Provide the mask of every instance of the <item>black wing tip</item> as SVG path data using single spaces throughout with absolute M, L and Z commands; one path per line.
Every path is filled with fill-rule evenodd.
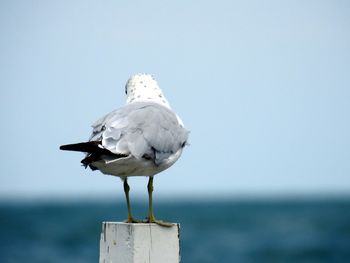
M 68 145 L 62 145 L 58 148 L 61 150 L 68 150 L 69 146 L 68 148 Z
M 77 145 L 78 144 L 68 144 L 66 145 L 62 145 L 58 148 L 61 150 L 76 151 L 78 151 L 78 149 L 76 149 L 81 147 L 78 146 L 77 148 Z
M 90 141 L 88 142 L 84 142 L 72 144 L 62 145 L 60 146 L 60 150 L 74 151 L 85 152 L 92 152 L 101 150 L 101 148 L 99 148 L 99 142 L 97 141 Z

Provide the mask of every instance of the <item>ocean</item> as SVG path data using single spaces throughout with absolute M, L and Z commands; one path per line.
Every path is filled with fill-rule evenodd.
M 155 213 L 159 218 L 181 223 L 181 258 L 183 263 L 210 263 L 214 262 L 229 263 L 271 263 L 275 262 L 306 263 L 350 262 L 350 198 L 294 199 L 265 199 L 258 200 L 202 200 L 154 203 Z M 80 201 L 70 202 L 66 201 L 28 202 L 0 202 L 0 263 L 27 262 L 64 263 L 97 263 L 99 256 L 99 240 L 102 221 L 119 221 L 126 216 L 126 208 L 124 203 L 119 203 L 112 200 L 103 201 Z M 133 204 L 136 216 L 146 215 L 147 203 L 137 202 Z

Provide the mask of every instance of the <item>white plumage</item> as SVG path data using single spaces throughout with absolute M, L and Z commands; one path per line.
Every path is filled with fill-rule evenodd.
M 155 80 L 151 75 L 145 74 L 138 74 L 131 77 L 128 81 L 125 88 L 125 92 L 127 96 L 127 105 L 111 112 L 98 120 L 92 125 L 93 129 L 92 134 L 88 142 L 60 146 L 62 150 L 69 150 L 86 152 L 86 156 L 82 161 L 85 167 L 89 167 L 93 170 L 99 170 L 103 173 L 120 177 L 124 180 L 124 188 L 126 195 L 129 211 L 128 222 L 133 222 L 129 202 L 129 187 L 127 183 L 127 177 L 132 176 L 149 176 L 150 180 L 148 185 L 148 189 L 150 196 L 150 209 L 148 218 L 148 222 L 160 223 L 154 219 L 152 209 L 153 176 L 158 173 L 168 168 L 178 160 L 187 141 L 188 137 L 188 132 L 184 127 L 183 123 L 177 114 L 172 111 L 169 104 Z

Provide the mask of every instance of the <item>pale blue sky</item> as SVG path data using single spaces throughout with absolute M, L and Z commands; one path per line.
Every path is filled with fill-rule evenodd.
M 109 111 L 125 104 L 124 84 L 131 74 L 142 72 L 154 74 L 169 101 L 191 131 L 190 138 L 191 147 L 186 148 L 181 159 L 170 169 L 155 178 L 156 194 L 179 196 L 194 194 L 199 196 L 223 194 L 281 194 L 345 193 L 350 191 L 350 5 L 348 1 L 82 1 L 0 1 L 0 26 L 1 150 L 0 196 L 17 196 L 21 197 L 122 194 L 121 183 L 118 179 L 83 169 L 79 162 L 84 155 L 77 153 L 60 152 L 57 147 L 61 144 L 83 141 L 89 137 L 91 123 Z M 131 185 L 136 195 L 146 195 L 146 178 L 131 179 Z

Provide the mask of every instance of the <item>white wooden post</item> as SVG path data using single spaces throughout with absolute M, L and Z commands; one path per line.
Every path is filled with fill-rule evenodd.
M 165 227 L 155 224 L 137 223 L 103 222 L 100 243 L 100 254 L 99 263 L 180 263 L 180 248 L 179 243 L 180 225 L 175 223 L 170 227 Z

